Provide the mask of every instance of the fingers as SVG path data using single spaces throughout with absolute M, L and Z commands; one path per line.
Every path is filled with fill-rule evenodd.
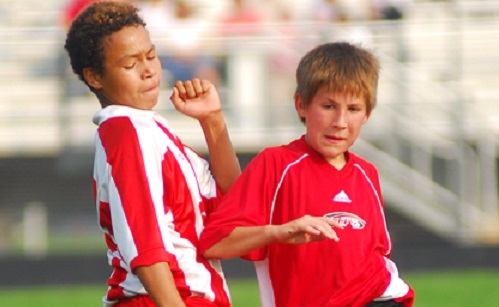
M 325 217 L 323 217 L 328 224 L 333 227 L 337 228 L 342 229 L 344 228 L 344 224 L 341 223 L 337 220 L 333 218 Z
M 174 106 L 177 110 L 180 110 L 182 106 L 182 99 L 181 99 L 178 87 L 175 86 L 173 89 L 173 92 L 171 96 L 170 95 L 170 100 L 171 100 Z
M 179 80 L 175 84 L 175 88 L 178 88 L 179 97 L 184 100 L 186 99 L 190 99 L 199 97 L 210 89 L 211 85 L 211 82 L 207 80 L 201 80 L 197 78 L 193 78 L 195 79 L 185 81 L 183 82 Z
M 313 241 L 317 241 L 326 239 L 330 239 L 338 242 L 339 238 L 336 232 L 333 228 L 343 229 L 343 226 L 333 219 L 322 217 L 314 217 L 306 215 L 287 224 L 288 225 L 287 232 L 287 239 L 283 241 L 290 243 L 307 243 Z
M 326 219 L 325 223 L 319 223 L 313 226 L 318 233 L 319 233 L 318 236 L 320 236 L 333 240 L 337 242 L 339 241 L 339 238 L 337 234 L 333 229 L 331 224 Z M 344 227 L 340 227 L 338 228 L 342 228 Z

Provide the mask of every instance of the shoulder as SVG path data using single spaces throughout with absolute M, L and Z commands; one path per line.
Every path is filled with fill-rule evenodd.
M 351 152 L 349 152 L 350 157 L 348 158 L 351 159 L 353 165 L 359 168 L 360 168 L 368 173 L 372 173 L 377 174 L 378 172 L 376 166 L 372 163 L 365 159 Z
M 296 146 L 295 141 L 288 144 L 284 145 L 269 147 L 265 148 L 253 158 L 249 165 L 258 165 L 265 168 L 277 170 L 286 168 L 290 165 L 298 163 L 308 156 L 307 152 L 303 150 L 298 146 Z
M 120 106 L 109 106 L 96 113 L 93 119 L 94 123 L 98 125 L 97 134 L 100 141 L 105 147 L 123 150 L 142 147 L 147 144 L 146 148 L 154 148 L 154 146 L 149 146 L 158 143 L 158 133 L 155 132 L 158 128 L 153 116 L 153 112 L 149 112 Z
M 268 147 L 263 150 L 257 155 L 269 158 L 271 158 L 275 160 L 279 160 L 284 162 L 288 162 L 297 160 L 304 156 L 307 156 L 307 153 L 300 145 L 301 140 L 296 140 L 287 144 L 278 146 Z
M 154 112 L 135 109 L 122 106 L 113 105 L 105 108 L 99 111 L 94 115 L 93 120 L 94 123 L 99 126 L 99 131 L 106 130 L 113 130 L 115 137 L 119 137 L 121 135 L 125 135 L 131 132 L 130 130 L 135 131 L 146 129 L 156 126 L 154 123 Z
M 350 158 L 352 162 L 353 168 L 355 169 L 354 171 L 358 176 L 355 178 L 363 178 L 369 182 L 376 191 L 377 195 L 381 195 L 381 190 L 378 170 L 374 164 L 354 154 L 350 153 Z
M 96 125 L 100 125 L 106 122 L 115 122 L 120 119 L 126 118 L 130 121 L 152 121 L 156 114 L 154 111 L 142 110 L 137 109 L 126 106 L 116 105 L 112 105 L 105 108 L 95 113 L 93 117 L 93 121 Z

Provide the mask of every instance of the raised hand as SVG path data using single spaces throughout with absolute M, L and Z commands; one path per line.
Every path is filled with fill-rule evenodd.
M 170 98 L 173 104 L 178 111 L 185 115 L 201 120 L 213 114 L 221 112 L 221 105 L 218 93 L 213 85 L 210 81 L 195 78 L 184 82 L 180 81 L 176 81 L 172 94 Z

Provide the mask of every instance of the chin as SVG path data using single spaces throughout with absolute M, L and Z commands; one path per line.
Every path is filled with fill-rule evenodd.
M 145 106 L 146 106 L 150 109 L 154 108 L 158 103 L 158 100 L 154 100 L 152 101 L 151 101 L 145 104 Z

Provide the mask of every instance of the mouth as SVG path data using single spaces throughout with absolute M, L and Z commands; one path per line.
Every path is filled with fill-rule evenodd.
M 346 139 L 338 136 L 335 136 L 327 135 L 324 137 L 328 140 L 333 141 L 343 141 Z
M 159 88 L 159 87 L 160 86 L 157 85 L 153 86 L 149 88 L 144 91 L 145 93 L 149 93 L 157 91 Z

